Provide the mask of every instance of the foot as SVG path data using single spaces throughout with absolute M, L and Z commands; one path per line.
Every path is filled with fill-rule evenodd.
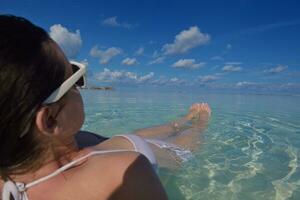
M 206 103 L 194 103 L 190 108 L 188 115 L 186 116 L 188 120 L 191 120 L 193 125 L 193 127 L 198 128 L 204 128 L 206 125 L 208 121 L 211 114 L 211 110 L 208 104 Z
M 180 119 L 176 121 L 171 122 L 171 126 L 173 127 L 174 133 L 177 133 L 185 130 L 191 128 L 205 128 L 205 124 L 206 125 L 211 114 L 211 110 L 208 104 L 206 103 L 194 103 L 190 108 L 189 112 L 187 115 Z

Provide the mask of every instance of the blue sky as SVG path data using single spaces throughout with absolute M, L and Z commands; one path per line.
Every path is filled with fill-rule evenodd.
M 218 1 L 214 0 L 206 1 L 137 1 L 55 1 L 28 1 L 0 0 L 0 12 L 23 16 L 48 31 L 51 36 L 63 49 L 70 59 L 74 59 L 88 64 L 88 75 L 89 83 L 93 85 L 109 85 L 118 86 L 122 85 L 143 86 L 195 87 L 210 90 L 277 92 L 300 93 L 300 1 L 282 1 L 276 0 L 262 1 L 248 0 Z

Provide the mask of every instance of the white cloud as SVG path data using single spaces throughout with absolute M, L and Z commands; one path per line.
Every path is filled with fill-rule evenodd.
M 155 85 L 163 86 L 164 85 L 181 85 L 186 83 L 186 82 L 184 79 L 180 79 L 176 77 L 170 78 L 164 77 L 166 76 L 161 76 L 157 79 L 153 79 L 150 81 L 149 82 L 150 84 Z
M 245 81 L 240 82 L 236 83 L 235 87 L 238 89 L 252 89 L 260 91 L 274 91 L 282 89 L 280 88 L 282 85 L 283 84 L 266 83 L 251 82 Z
M 143 76 L 139 76 L 139 75 L 133 72 L 121 71 L 116 70 L 114 71 L 109 70 L 111 69 L 105 68 L 104 67 L 104 71 L 97 74 L 96 74 L 95 78 L 99 81 L 104 82 L 126 83 L 145 83 L 149 81 L 153 78 L 154 74 L 155 73 L 151 72 Z
M 137 82 L 140 83 L 144 83 L 150 80 L 151 80 L 154 75 L 154 74 L 155 73 L 151 72 L 148 74 L 140 77 Z
M 252 82 L 243 81 L 241 82 L 236 83 L 236 87 L 241 88 L 247 88 L 256 86 L 259 84 Z
M 153 53 L 152 57 L 155 58 L 159 57 L 159 54 L 157 50 L 156 49 Z
M 238 66 L 236 66 L 232 64 L 228 65 L 230 64 L 225 65 L 222 69 L 223 71 L 228 72 L 238 72 L 242 70 L 242 68 Z
M 137 58 L 125 58 L 122 62 L 123 65 L 128 65 L 129 66 L 138 64 L 137 60 L 135 59 Z
M 175 62 L 172 66 L 176 68 L 184 68 L 195 69 L 203 66 L 206 64 L 203 62 L 199 63 L 195 63 L 195 59 L 182 59 L 178 60 L 176 63 Z
M 135 77 L 137 76 L 130 72 L 118 71 L 111 71 L 110 69 L 106 68 L 104 68 L 104 71 L 99 73 L 96 75 L 96 79 L 102 82 L 114 82 L 120 80 L 124 78 L 135 79 Z
M 81 63 L 87 67 L 89 64 L 87 59 L 85 59 L 79 62 Z
M 112 27 L 118 27 L 131 28 L 132 26 L 132 25 L 125 22 L 122 23 L 118 22 L 117 17 L 118 16 L 113 16 L 115 17 L 110 17 L 105 19 L 102 21 L 102 25 Z
M 210 60 L 223 60 L 223 57 L 219 56 L 215 56 L 210 58 L 212 59 Z
M 137 73 L 125 71 L 120 71 L 116 70 L 114 71 L 107 68 L 103 68 L 105 69 L 101 72 L 95 75 L 95 79 L 101 82 L 121 84 L 139 84 L 160 85 L 182 85 L 187 83 L 184 79 L 180 79 L 176 77 L 171 78 L 167 78 L 163 76 L 157 79 L 154 78 L 154 73 L 152 72 L 149 73 L 144 75 L 138 75 Z
M 102 22 L 103 25 L 112 26 L 116 26 L 116 27 L 121 25 L 117 22 L 117 17 L 115 16 L 116 17 L 112 17 L 104 19 Z
M 230 50 L 232 47 L 232 45 L 231 44 L 227 44 L 226 46 L 226 50 Z
M 152 81 L 150 83 L 153 85 L 165 85 L 168 81 L 168 79 L 163 76 L 161 76 L 157 79 L 150 80 Z
M 219 79 L 219 77 L 215 75 L 207 75 L 205 76 L 200 76 L 198 77 L 200 82 L 203 83 L 211 82 Z
M 135 52 L 135 55 L 143 55 L 144 51 L 144 49 L 145 48 L 141 47 Z
M 57 43 L 58 43 L 61 48 L 68 58 L 74 58 L 78 53 L 81 47 L 82 43 L 81 35 L 79 30 L 76 30 L 76 32 L 71 32 L 60 24 L 56 24 L 50 27 L 50 32 L 49 34 L 52 39 Z
M 241 62 L 226 62 L 225 65 L 241 65 L 243 63 Z
M 164 55 L 177 54 L 181 54 L 186 52 L 191 49 L 201 45 L 207 44 L 210 40 L 210 35 L 205 33 L 202 33 L 197 26 L 193 26 L 186 30 L 181 31 L 179 34 L 175 36 L 175 39 L 173 43 L 169 44 L 165 44 L 162 49 Z
M 91 49 L 90 54 L 93 57 L 100 58 L 100 64 L 106 64 L 114 57 L 122 53 L 122 50 L 120 48 L 112 47 L 109 48 L 105 50 L 100 50 L 99 51 L 98 46 L 95 46 Z
M 292 89 L 300 91 L 300 83 L 284 83 L 286 84 L 281 84 L 279 88 L 284 90 L 287 89 L 289 90 Z
M 269 31 L 273 29 L 277 29 L 279 28 L 292 26 L 299 25 L 300 23 L 300 21 L 299 20 L 296 20 L 292 21 L 288 21 L 275 23 L 271 24 L 267 24 L 261 25 L 255 27 L 249 28 L 240 32 L 240 33 L 245 34 L 254 34 L 262 32 Z
M 270 69 L 264 70 L 264 72 L 271 73 L 279 73 L 287 69 L 288 67 L 287 66 L 279 65 L 278 66 Z
M 177 77 L 174 77 L 170 79 L 171 82 L 175 82 L 179 80 Z
M 216 76 L 221 76 L 226 75 L 226 72 L 222 72 L 220 73 L 221 72 L 213 74 Z
M 293 72 L 290 72 L 289 71 L 288 76 L 293 77 L 300 78 L 300 71 L 291 71 Z
M 88 77 L 92 77 L 94 73 L 92 70 L 90 70 L 88 66 L 89 66 L 89 63 L 87 59 L 84 59 L 80 61 L 79 62 L 86 66 L 86 76 Z
M 176 78 L 178 77 L 174 77 L 170 79 L 167 81 L 167 84 L 172 85 L 181 85 L 185 83 L 186 81 L 182 79 Z
M 262 83 L 256 82 L 240 81 L 242 82 L 232 83 L 213 83 L 205 84 L 205 86 L 206 86 L 213 89 L 230 89 L 245 90 L 243 91 L 250 90 L 257 91 L 265 93 L 276 92 L 281 92 L 286 91 L 291 92 L 300 92 L 300 84 L 298 83 Z
M 163 62 L 165 58 L 166 57 L 161 56 L 163 57 L 159 57 L 155 59 L 154 60 L 149 62 L 149 65 L 163 63 Z

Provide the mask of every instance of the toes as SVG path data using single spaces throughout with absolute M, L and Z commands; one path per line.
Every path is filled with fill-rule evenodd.
M 198 104 L 198 108 L 197 110 L 199 113 L 202 109 L 203 112 L 203 110 L 207 112 L 208 114 L 209 112 L 209 116 L 211 114 L 211 110 L 208 104 L 209 103 L 202 103 Z
M 193 104 L 192 105 L 190 108 L 190 111 L 195 110 L 197 107 L 197 103 L 195 103 Z
M 192 105 L 189 110 L 191 112 L 198 112 L 198 113 L 202 111 L 203 110 L 209 113 L 209 115 L 211 114 L 211 110 L 208 104 L 209 103 L 203 102 L 201 103 L 196 103 L 192 104 Z

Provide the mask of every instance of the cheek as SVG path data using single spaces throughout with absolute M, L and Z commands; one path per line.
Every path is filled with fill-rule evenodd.
M 83 102 L 82 98 L 80 94 L 76 92 L 74 96 L 73 94 L 71 113 L 72 113 L 72 117 L 77 124 L 77 125 L 80 129 L 82 125 L 84 120 L 84 115 Z
M 79 95 L 78 100 L 78 102 L 76 106 L 78 111 L 77 111 L 79 120 L 81 123 L 80 122 L 80 127 L 81 127 L 84 121 L 85 117 L 84 110 L 83 101 L 81 95 Z
M 76 91 L 77 92 L 73 91 L 69 96 L 68 101 L 65 106 L 65 115 L 63 120 L 65 121 L 65 124 L 64 124 L 67 130 L 73 132 L 73 133 L 79 131 L 84 121 L 84 115 L 83 102 L 80 94 Z

